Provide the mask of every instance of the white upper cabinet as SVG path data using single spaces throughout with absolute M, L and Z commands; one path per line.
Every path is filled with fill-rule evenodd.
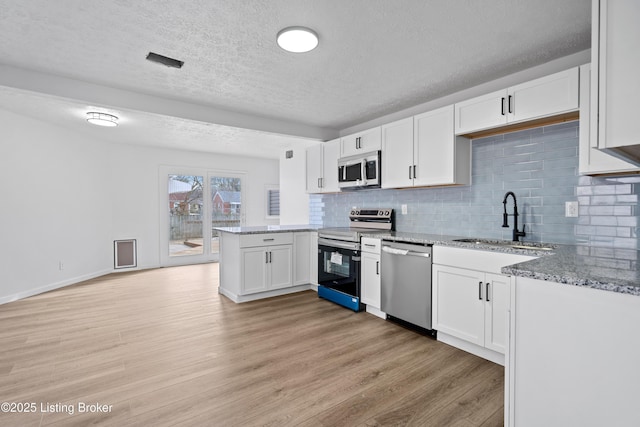
M 502 126 L 506 124 L 506 104 L 507 90 L 505 89 L 474 98 L 455 104 L 455 134 L 463 134 L 475 131 Z
M 471 141 L 467 138 L 455 136 L 454 131 L 454 106 L 450 105 L 439 109 L 418 115 L 414 117 L 414 159 L 416 163 L 414 171 L 414 186 L 445 185 L 467 185 L 471 183 Z
M 580 84 L 580 106 L 579 151 L 579 173 L 585 175 L 592 175 L 636 171 L 640 168 L 598 149 L 597 146 L 598 138 L 591 138 L 591 128 L 590 121 L 596 119 L 591 115 L 590 84 Z M 581 82 L 590 82 L 590 73 L 591 65 L 587 64 L 580 67 L 580 78 Z
M 323 165 L 322 188 L 322 192 L 327 193 L 339 192 L 338 173 L 338 166 L 337 162 L 340 154 L 340 140 L 338 139 L 337 139 L 323 143 Z
M 592 19 L 592 49 L 591 138 L 596 140 L 594 146 L 623 155 L 640 166 L 640 124 L 637 103 L 640 98 L 640 85 L 638 81 L 638 71 L 640 67 L 640 50 L 637 45 L 640 38 L 640 26 L 637 21 L 640 16 L 640 2 L 636 0 L 593 0 Z
M 307 193 L 322 193 L 323 163 L 323 144 L 317 144 L 306 149 L 306 189 Z
M 465 185 L 470 183 L 471 165 L 471 145 L 468 139 L 454 136 L 454 105 L 442 108 L 382 126 L 382 188 L 399 188 L 417 186 L 429 186 L 458 184 Z
M 414 156 L 414 136 L 413 138 L 414 126 L 413 117 L 401 120 L 382 126 L 382 137 L 381 184 L 382 188 L 396 188 L 409 187 L 413 186 Z
M 547 117 L 578 110 L 579 106 L 579 75 L 578 68 L 570 69 L 485 95 L 470 99 L 456 104 L 455 133 L 460 135 L 495 128 L 509 124 Z
M 579 106 L 579 69 L 576 67 L 571 69 L 540 78 L 509 88 L 507 98 L 507 122 L 511 123 L 545 117 L 578 110 Z
M 306 189 L 307 193 L 327 193 L 339 191 L 338 182 L 338 170 L 337 161 L 340 150 L 340 138 L 320 144 L 308 148 L 306 152 Z
M 340 157 L 346 157 L 360 153 L 364 153 L 373 151 L 377 151 L 381 149 L 381 130 L 380 126 L 375 128 L 371 129 L 341 138 L 341 144 Z

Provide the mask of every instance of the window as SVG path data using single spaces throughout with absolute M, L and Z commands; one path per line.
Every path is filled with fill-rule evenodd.
M 278 218 L 280 215 L 280 197 L 279 188 L 276 186 L 267 186 L 266 191 L 266 218 Z

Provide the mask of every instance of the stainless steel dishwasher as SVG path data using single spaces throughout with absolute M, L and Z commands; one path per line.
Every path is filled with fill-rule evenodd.
M 392 320 L 397 319 L 428 330 L 433 336 L 431 315 L 432 293 L 432 247 L 423 245 L 383 241 L 381 259 L 381 309 Z

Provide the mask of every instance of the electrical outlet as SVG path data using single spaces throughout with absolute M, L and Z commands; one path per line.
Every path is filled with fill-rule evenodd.
M 401 211 L 402 215 L 406 215 L 408 210 L 406 204 L 402 204 L 404 205 L 401 205 Z
M 579 205 L 577 201 L 567 201 L 565 204 L 565 217 L 578 217 L 578 207 Z
M 64 263 L 61 261 L 59 261 L 59 269 L 60 271 L 64 270 Z

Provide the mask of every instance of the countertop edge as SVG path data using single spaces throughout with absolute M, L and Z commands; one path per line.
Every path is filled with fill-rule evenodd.
M 493 245 L 451 241 L 461 237 L 455 236 L 433 235 L 426 234 L 389 232 L 365 234 L 362 236 L 409 243 L 436 245 L 509 254 L 517 254 L 535 256 L 537 259 L 505 266 L 500 270 L 504 274 L 517 277 L 522 277 L 563 284 L 631 295 L 640 296 L 640 285 L 635 285 L 633 279 L 621 278 L 607 278 L 605 274 L 584 273 L 581 277 L 576 263 L 578 246 L 570 245 L 553 244 L 554 250 L 546 251 L 531 249 L 519 249 Z M 556 274 L 549 273 L 556 270 Z M 558 270 L 564 273 L 557 274 Z

